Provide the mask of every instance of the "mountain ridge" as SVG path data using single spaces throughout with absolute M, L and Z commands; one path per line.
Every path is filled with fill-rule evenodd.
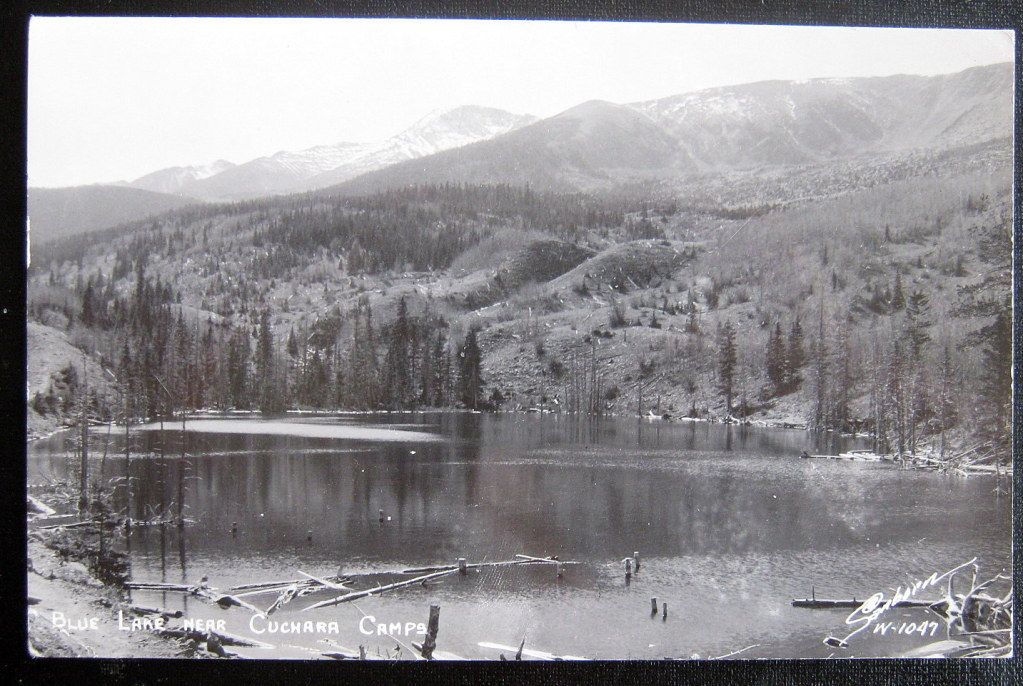
M 529 183 L 551 191 L 585 191 L 607 189 L 621 183 L 657 181 L 673 176 L 784 167 L 844 160 L 867 154 L 886 154 L 965 147 L 1013 135 L 1013 64 L 999 63 L 943 75 L 811 79 L 803 81 L 767 81 L 713 88 L 623 105 L 591 100 L 511 133 L 459 149 L 378 170 L 338 186 L 338 193 L 361 193 L 436 180 L 451 182 Z M 585 164 L 615 145 L 632 153 L 631 164 Z M 638 112 L 650 126 L 644 133 L 621 124 L 624 111 Z M 656 152 L 647 148 L 658 137 L 662 147 Z M 565 124 L 572 120 L 587 122 L 579 128 Z M 522 157 L 518 164 L 508 164 L 507 158 Z M 649 153 L 646 166 L 639 162 L 644 153 Z M 612 155 L 605 163 L 626 159 Z M 562 140 L 551 140 L 551 133 L 558 134 Z M 522 139 L 535 133 L 533 141 Z

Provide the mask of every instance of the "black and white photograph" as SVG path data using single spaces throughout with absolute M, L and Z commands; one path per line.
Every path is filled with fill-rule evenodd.
M 1015 34 L 1013 30 L 575 20 L 33 16 L 28 26 L 26 253 L 26 457 L 27 653 L 34 658 L 145 658 L 319 661 L 586 661 L 1013 657 L 1013 283 Z

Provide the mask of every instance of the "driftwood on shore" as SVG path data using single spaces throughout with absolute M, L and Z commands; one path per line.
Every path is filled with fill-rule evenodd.
M 480 642 L 476 644 L 483 648 L 509 652 L 510 654 L 517 655 L 516 659 L 521 659 L 521 656 L 526 656 L 545 661 L 587 661 L 592 658 L 570 655 L 560 655 L 538 650 L 524 648 L 524 641 L 518 648 L 509 645 L 491 642 Z
M 190 639 L 199 642 L 208 641 L 212 636 L 222 645 L 270 649 L 276 647 L 271 644 L 222 631 L 201 630 L 175 626 L 154 629 L 154 632 L 165 637 L 181 639 Z

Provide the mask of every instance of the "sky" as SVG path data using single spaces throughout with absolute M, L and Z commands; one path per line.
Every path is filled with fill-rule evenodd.
M 472 103 L 546 118 L 591 98 L 626 104 L 711 87 L 774 79 L 951 73 L 973 66 L 1014 60 L 1012 31 L 795 27 L 599 22 L 353 19 L 275 19 L 34 17 L 30 24 L 28 91 L 28 170 L 30 186 L 62 186 L 133 179 L 168 166 L 203 164 L 222 158 L 238 164 L 263 155 L 344 141 L 369 142 L 395 135 L 429 113 Z

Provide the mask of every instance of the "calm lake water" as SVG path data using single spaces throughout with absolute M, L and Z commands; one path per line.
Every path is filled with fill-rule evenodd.
M 790 607 L 794 597 L 865 598 L 977 558 L 984 576 L 1011 568 L 1011 496 L 995 492 L 995 477 L 959 478 L 879 464 L 797 459 L 801 450 L 837 452 L 864 445 L 832 436 L 824 442 L 803 431 L 624 419 L 582 420 L 546 415 L 425 414 L 288 418 L 271 423 L 254 420 L 189 421 L 182 462 L 180 424 L 166 424 L 164 459 L 159 430 L 143 430 L 133 437 L 133 517 L 171 506 L 177 497 L 179 470 L 184 469 L 185 513 L 196 522 L 180 530 L 174 526 L 134 529 L 129 540 L 134 580 L 196 583 L 205 574 L 216 588 L 260 581 L 301 578 L 297 570 L 315 575 L 380 573 L 416 566 L 510 559 L 517 553 L 579 561 L 560 578 L 546 565 L 492 569 L 316 611 L 301 610 L 339 592 L 320 592 L 294 600 L 269 619 L 337 622 L 340 634 L 252 634 L 246 609 L 224 609 L 178 593 L 133 592 L 139 604 L 186 608 L 190 616 L 226 620 L 227 630 L 278 644 L 276 650 L 236 649 L 251 656 L 302 658 L 333 649 L 326 639 L 349 648 L 394 649 L 395 639 L 360 632 L 379 623 L 426 623 L 431 602 L 441 606 L 438 649 L 473 659 L 497 659 L 499 652 L 477 645 L 487 641 L 557 653 L 603 658 L 715 657 L 750 646 L 740 657 L 892 656 L 944 637 L 857 635 L 846 650 L 825 646 L 824 637 L 847 635 L 846 610 L 809 610 Z M 64 474 L 66 466 L 63 435 L 30 444 L 29 482 Z M 108 477 L 124 474 L 123 437 L 114 433 L 106 466 Z M 889 611 L 886 620 L 936 619 L 922 610 Z M 640 552 L 641 570 L 626 584 L 622 560 Z M 404 578 L 382 574 L 355 582 L 359 589 Z M 667 621 L 650 616 L 650 597 L 669 605 Z M 276 597 L 271 594 L 246 598 L 264 608 Z M 405 646 L 424 637 L 398 635 Z

